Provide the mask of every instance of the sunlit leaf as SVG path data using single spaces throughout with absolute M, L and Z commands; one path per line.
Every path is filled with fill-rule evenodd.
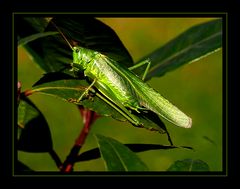
M 208 165 L 208 164 L 201 160 L 185 159 L 183 160 L 179 160 L 173 163 L 167 170 L 168 171 L 186 171 L 190 172 L 199 171 L 209 171 L 210 169 Z
M 103 136 L 98 134 L 99 135 L 95 135 L 99 146 L 100 152 L 105 164 L 106 170 L 111 171 L 147 171 L 148 169 L 147 167 L 137 155 L 128 148 L 116 140 L 108 137 Z
M 165 45 L 154 51 L 139 61 L 139 62 L 145 59 L 149 58 L 151 62 L 151 66 L 147 75 L 146 80 L 151 79 L 149 78 L 161 76 L 172 70 L 176 69 L 185 64 L 199 60 L 201 58 L 214 52 L 222 46 L 222 22 L 221 18 L 216 20 L 211 21 L 201 24 L 192 27 L 169 42 Z M 143 68 L 138 69 L 133 71 L 140 75 L 144 72 Z

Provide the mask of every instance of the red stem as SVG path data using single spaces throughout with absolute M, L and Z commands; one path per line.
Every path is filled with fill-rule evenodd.
M 73 171 L 73 167 L 76 159 L 80 150 L 83 145 L 84 144 L 89 132 L 90 128 L 93 123 L 99 116 L 94 112 L 90 110 L 85 109 L 81 106 L 78 107 L 83 118 L 83 120 L 84 126 L 76 140 L 74 145 L 71 150 L 65 161 L 61 167 L 61 172 L 63 172 L 68 173 Z

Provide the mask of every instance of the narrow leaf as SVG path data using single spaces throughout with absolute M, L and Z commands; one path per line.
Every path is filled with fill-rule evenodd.
M 187 63 L 194 62 L 207 55 L 214 52 L 222 46 L 222 22 L 221 18 L 216 20 L 210 21 L 206 23 L 201 24 L 192 27 L 172 40 L 162 47 L 156 50 L 139 61 L 139 62 L 145 59 L 149 58 L 151 62 L 151 67 L 145 80 L 147 80 L 153 77 L 158 77 L 163 75 L 168 72 L 173 70 Z M 138 68 L 140 69 L 134 70 L 137 74 L 141 75 L 143 72 L 143 68 Z
M 28 43 L 37 39 L 51 35 L 55 35 L 59 33 L 57 32 L 45 32 L 41 33 L 37 33 L 26 37 L 19 40 L 18 42 L 18 46 L 22 46 L 27 44 Z
M 166 150 L 170 149 L 179 148 L 192 149 L 191 147 L 179 146 L 168 145 L 150 144 L 123 144 L 127 147 L 132 151 L 135 152 L 142 152 L 152 150 Z M 100 153 L 99 148 L 95 148 L 90 150 L 89 150 L 80 154 L 76 160 L 77 162 L 80 161 L 86 161 L 95 159 L 100 158 Z
M 111 171 L 147 171 L 148 169 L 147 167 L 137 155 L 128 148 L 116 140 L 111 138 L 100 135 L 95 135 L 96 138 L 99 146 L 100 152 L 105 164 L 106 170 Z
M 167 170 L 168 171 L 186 171 L 190 172 L 199 171 L 208 171 L 210 170 L 208 164 L 201 160 L 185 159 L 183 160 L 179 160 L 173 163 Z

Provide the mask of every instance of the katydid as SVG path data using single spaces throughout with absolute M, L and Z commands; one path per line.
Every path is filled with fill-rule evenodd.
M 186 115 L 162 96 L 155 90 L 143 81 L 150 66 L 150 61 L 146 60 L 132 67 L 128 68 L 123 65 L 121 65 L 116 61 L 101 53 L 96 51 L 78 46 L 73 47 L 57 26 L 53 23 L 59 32 L 63 37 L 73 51 L 73 58 L 72 69 L 76 71 L 83 71 L 85 76 L 89 78 L 92 82 L 83 94 L 79 98 L 76 102 L 80 102 L 89 91 L 91 91 L 93 86 L 97 88 L 97 90 L 103 95 L 97 95 L 113 107 L 129 120 L 134 126 L 141 126 L 141 123 L 137 117 L 130 112 L 135 111 L 139 113 L 142 111 L 149 110 L 164 118 L 175 125 L 186 128 L 190 128 L 192 124 L 191 118 Z M 141 79 L 130 70 L 132 70 L 147 63 L 147 67 Z

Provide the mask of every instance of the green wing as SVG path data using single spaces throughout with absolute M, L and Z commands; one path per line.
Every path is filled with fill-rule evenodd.
M 185 114 L 175 106 L 162 96 L 155 90 L 145 83 L 138 77 L 134 74 L 127 68 L 121 66 L 115 61 L 103 55 L 102 59 L 103 58 L 104 58 L 106 63 L 113 68 L 116 72 L 127 80 L 132 88 L 133 88 L 137 95 L 140 105 L 150 110 L 163 117 L 170 122 L 178 126 L 186 128 L 190 128 L 192 124 L 192 119 Z

